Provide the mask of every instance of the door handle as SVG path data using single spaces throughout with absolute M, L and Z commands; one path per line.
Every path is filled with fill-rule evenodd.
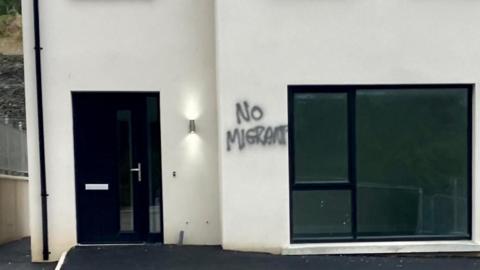
M 137 177 L 138 175 L 138 182 L 141 182 L 142 180 L 142 175 L 141 164 L 140 162 L 138 163 L 137 164 L 138 167 L 136 168 L 131 168 L 130 171 L 133 172 L 138 172 Z

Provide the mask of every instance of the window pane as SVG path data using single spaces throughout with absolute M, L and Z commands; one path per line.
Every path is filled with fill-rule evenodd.
M 468 89 L 457 89 L 429 90 L 412 89 L 410 90 L 358 90 L 356 99 L 357 191 L 358 235 L 363 236 L 468 236 L 468 116 Z
M 294 95 L 294 120 L 295 170 L 295 183 L 328 182 L 343 182 L 348 181 L 348 162 L 347 119 L 347 93 L 303 93 Z
M 323 190 L 319 191 L 296 191 L 292 192 L 293 236 L 295 240 L 299 240 L 311 238 L 332 237 L 346 237 L 351 238 L 351 192 L 342 190 Z
M 119 181 L 119 188 L 120 230 L 122 232 L 129 232 L 134 231 L 133 193 L 133 185 L 130 171 L 132 160 L 132 144 L 131 139 L 132 137 L 131 132 L 132 130 L 131 111 L 125 110 L 117 111 L 117 131 L 118 147 L 119 165 L 118 169 Z
M 160 205 L 161 197 L 161 192 L 160 149 L 160 133 L 158 103 L 158 99 L 155 97 L 147 97 L 147 119 L 148 153 L 149 197 L 149 233 L 161 233 L 161 209 Z

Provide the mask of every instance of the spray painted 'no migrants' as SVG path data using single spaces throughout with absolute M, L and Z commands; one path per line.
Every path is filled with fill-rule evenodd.
M 261 125 L 257 125 L 250 128 L 243 128 L 241 124 L 252 122 L 257 122 L 261 121 L 264 115 L 263 109 L 256 105 L 251 107 L 247 101 L 236 103 L 236 119 L 238 127 L 235 128 L 226 132 L 227 140 L 227 151 L 231 151 L 233 147 L 237 146 L 239 150 L 243 150 L 248 145 L 260 145 L 264 146 L 277 144 L 280 145 L 285 145 L 287 139 L 288 125 L 269 126 Z

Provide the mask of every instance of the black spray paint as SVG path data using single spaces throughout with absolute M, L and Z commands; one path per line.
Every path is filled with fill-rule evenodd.
M 242 123 L 242 119 L 247 122 L 249 122 L 251 118 L 252 119 L 256 121 L 262 120 L 263 116 L 263 111 L 261 108 L 257 106 L 253 106 L 251 110 L 250 111 L 250 106 L 248 102 L 244 100 L 242 108 L 242 103 L 237 103 L 236 106 L 236 110 L 237 124 L 239 125 Z
M 286 134 L 288 131 L 288 125 L 271 126 L 258 125 L 247 129 L 240 127 L 226 132 L 227 140 L 227 151 L 231 151 L 232 146 L 237 145 L 239 150 L 243 150 L 248 145 L 260 145 L 264 146 L 277 144 L 282 145 L 286 145 Z M 236 116 L 237 124 L 240 125 L 246 122 L 255 122 L 259 121 L 263 118 L 264 114 L 263 110 L 258 106 L 251 107 L 247 101 L 244 101 L 240 103 L 236 103 Z

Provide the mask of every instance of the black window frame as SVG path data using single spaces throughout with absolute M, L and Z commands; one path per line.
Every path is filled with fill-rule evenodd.
M 288 122 L 289 198 L 290 243 L 328 243 L 351 242 L 374 242 L 397 241 L 429 241 L 462 240 L 472 240 L 473 214 L 473 181 L 472 177 L 473 173 L 472 160 L 473 151 L 472 147 L 473 143 L 472 131 L 473 123 L 473 93 L 475 90 L 475 84 L 357 84 L 350 85 L 288 85 Z M 467 158 L 468 162 L 467 166 L 468 210 L 468 236 L 451 236 L 447 235 L 431 236 L 371 236 L 358 238 L 357 229 L 356 150 L 355 126 L 356 122 L 355 116 L 356 94 L 357 90 L 382 90 L 415 89 L 428 90 L 451 89 L 458 88 L 467 89 L 467 139 L 468 147 Z M 347 93 L 347 107 L 348 170 L 348 182 L 333 182 L 295 183 L 295 157 L 294 136 L 295 132 L 294 127 L 294 95 L 304 93 Z M 294 238 L 292 204 L 293 191 L 315 191 L 317 190 L 347 190 L 351 191 L 351 215 L 352 237 L 310 237 Z

